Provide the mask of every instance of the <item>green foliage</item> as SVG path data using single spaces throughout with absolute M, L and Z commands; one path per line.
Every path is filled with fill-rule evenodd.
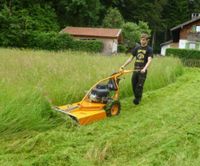
M 138 24 L 130 22 L 125 23 L 123 26 L 122 32 L 123 34 L 124 39 L 124 43 L 127 48 L 132 48 L 136 43 L 140 41 L 140 37 L 141 33 L 146 32 L 144 33 L 150 34 L 151 32 L 147 23 L 140 21 Z
M 189 12 L 188 1 L 189 0 L 184 0 L 178 1 L 174 0 L 170 0 L 164 7 L 163 12 L 163 19 L 165 20 L 165 24 L 166 28 L 170 28 L 178 25 L 190 19 L 191 17 L 191 13 Z
M 188 4 L 189 10 L 189 12 L 192 13 L 199 13 L 200 11 L 200 1 L 198 0 L 189 0 L 189 6 Z
M 124 42 L 125 46 L 129 48 L 133 47 L 136 43 L 137 42 L 139 42 L 140 34 L 140 30 L 137 25 L 136 23 L 134 23 L 128 22 L 124 24 L 123 27 L 122 34 L 123 32 Z
M 141 33 L 147 33 L 149 36 L 151 33 L 151 31 L 149 26 L 147 22 L 139 21 L 138 26 Z
M 99 1 L 99 0 L 62 0 L 58 2 L 56 0 L 55 6 L 56 6 L 58 10 L 57 11 L 61 25 L 62 27 L 67 25 L 76 26 L 91 26 L 98 25 L 99 16 L 102 6 Z
M 122 44 L 118 44 L 118 52 L 121 53 L 125 53 L 127 50 L 126 46 Z
M 40 32 L 35 32 L 32 37 L 31 39 L 31 43 L 30 47 L 33 48 L 43 49 L 50 50 L 62 50 L 69 49 L 73 47 L 73 43 L 74 41 L 71 36 L 70 36 L 66 34 L 59 34 L 55 32 L 42 33 Z
M 14 47 L 28 47 L 29 43 L 30 37 L 34 31 L 40 31 L 40 32 L 44 31 L 48 32 L 53 31 L 51 32 L 56 31 L 58 30 L 58 26 L 56 22 L 56 16 L 53 9 L 50 6 L 46 5 L 43 6 L 37 5 L 32 6 L 34 7 L 21 9 L 12 8 L 12 13 L 10 10 L 7 6 L 3 6 L 5 7 L 0 10 L 0 20 L 1 24 L 0 39 L 0 45 L 5 47 L 9 46 Z
M 157 0 L 153 1 L 145 0 L 136 0 L 132 1 L 128 0 L 127 1 L 123 0 L 105 1 L 101 0 L 62 0 L 58 1 L 54 0 L 37 0 L 33 1 L 21 0 L 0 0 L 0 46 L 21 47 L 28 47 L 27 41 L 28 37 L 35 31 L 43 32 L 58 31 L 66 26 L 82 26 L 99 27 L 103 24 L 106 27 L 112 27 L 121 28 L 123 23 L 121 22 L 131 22 L 138 23 L 140 20 L 148 23 L 149 26 L 152 30 L 153 37 L 152 44 L 157 52 L 160 50 L 160 43 L 164 42 L 170 39 L 170 35 L 169 31 L 172 27 L 191 19 L 191 13 L 200 13 L 200 4 L 199 0 Z
M 103 43 L 100 41 L 95 41 L 97 40 L 92 41 L 88 41 L 74 40 L 70 35 L 66 34 L 59 34 L 56 32 L 45 32 L 33 31 L 31 32 L 24 32 L 21 34 L 19 34 L 18 43 L 15 43 L 16 39 L 16 35 L 9 36 L 11 37 L 6 39 L 8 40 L 4 40 L 0 38 L 0 42 L 2 40 L 2 42 L 1 44 L 5 47 L 10 46 L 28 48 L 32 48 L 48 50 L 52 50 L 56 51 L 69 49 L 74 50 L 84 51 L 89 52 L 101 52 L 103 48 Z M 7 43 L 5 42 L 7 41 L 8 41 Z M 15 41 L 14 39 L 15 37 Z
M 73 50 L 91 52 L 101 52 L 103 47 L 103 43 L 100 41 L 95 41 L 97 40 L 92 41 L 88 41 L 84 40 L 85 41 L 77 40 L 73 39 L 70 35 L 62 33 L 63 34 L 59 34 L 55 32 L 41 33 L 42 32 L 36 33 L 38 32 L 34 33 L 31 43 L 32 43 L 31 48 L 45 49 L 48 50 L 57 50 L 55 51 L 62 50 L 71 49 Z
M 123 24 L 124 24 L 124 20 L 121 14 L 117 8 L 110 8 L 107 13 L 103 21 L 103 27 L 110 28 L 122 28 Z
M 101 52 L 103 48 L 103 43 L 101 41 L 95 40 L 75 40 L 73 43 L 72 49 L 78 51 L 94 52 Z
M 176 56 L 180 58 L 187 59 L 200 59 L 200 52 L 199 50 L 185 49 L 168 48 L 166 51 L 166 55 L 168 56 L 171 55 Z

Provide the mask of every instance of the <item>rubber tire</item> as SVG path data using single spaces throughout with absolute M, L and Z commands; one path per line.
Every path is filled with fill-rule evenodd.
M 117 100 L 109 100 L 106 105 L 105 107 L 106 115 L 109 117 L 114 116 L 112 115 L 112 111 L 111 111 L 113 106 L 116 106 L 117 104 L 118 109 L 117 113 L 114 115 L 119 115 L 121 110 L 121 105 L 119 101 Z

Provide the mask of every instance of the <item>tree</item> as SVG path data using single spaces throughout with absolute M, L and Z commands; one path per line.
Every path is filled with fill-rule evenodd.
M 189 8 L 189 12 L 192 13 L 199 13 L 200 11 L 200 1 L 198 0 L 189 0 L 189 5 L 188 3 Z
M 5 4 L 1 10 L 0 11 L 0 30 L 1 28 L 0 35 L 0 45 L 6 46 L 21 47 L 26 47 L 28 42 L 31 42 L 31 38 L 29 41 L 29 37 L 35 32 L 33 31 L 47 32 L 54 31 L 58 31 L 58 27 L 56 19 L 56 16 L 53 9 L 48 5 L 44 5 L 36 4 L 30 7 L 25 8 L 21 8 L 21 5 L 19 6 L 16 5 L 12 7 L 12 12 L 10 12 L 10 7 Z
M 188 0 L 179 0 L 181 1 L 174 0 L 170 0 L 165 6 L 162 15 L 162 17 L 165 22 L 166 27 L 165 28 L 165 29 L 169 29 L 186 21 L 189 20 L 191 15 L 190 14 L 188 8 Z
M 103 27 L 112 28 L 121 28 L 123 26 L 124 22 L 124 20 L 121 14 L 117 8 L 110 8 L 107 13 L 103 21 Z
M 102 6 L 99 0 L 59 0 L 61 1 L 54 0 L 53 3 L 53 5 L 56 10 L 57 15 L 58 15 L 59 22 L 61 26 L 61 27 L 65 27 L 66 25 L 73 26 L 94 26 L 98 25 L 99 18 L 99 14 L 102 8 Z
M 137 24 L 132 22 L 128 22 L 123 25 L 123 27 L 122 31 L 124 39 L 124 43 L 127 48 L 132 48 L 138 41 L 139 43 L 140 37 L 140 36 L 142 33 L 146 33 L 150 35 L 151 31 L 149 28 L 148 24 L 144 22 L 141 21 Z

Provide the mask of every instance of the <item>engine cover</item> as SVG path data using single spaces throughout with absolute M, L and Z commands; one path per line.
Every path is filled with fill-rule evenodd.
M 105 99 L 109 94 L 109 90 L 107 86 L 108 85 L 98 85 L 93 89 L 92 90 L 90 94 L 89 99 L 94 102 L 102 102 L 104 98 Z

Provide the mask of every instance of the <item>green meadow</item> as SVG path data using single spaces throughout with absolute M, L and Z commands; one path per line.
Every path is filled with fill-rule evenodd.
M 138 106 L 132 105 L 131 73 L 124 76 L 120 83 L 120 96 L 122 107 L 121 114 L 86 126 L 78 126 L 67 116 L 56 112 L 51 109 L 51 105 L 61 105 L 78 101 L 83 97 L 85 93 L 94 83 L 118 70 L 128 57 L 124 55 L 114 56 L 105 56 L 98 54 L 79 52 L 56 52 L 10 49 L 6 49 L 0 48 L 0 90 L 0 165 L 88 165 L 114 165 L 112 166 L 131 165 L 198 165 L 200 161 L 199 152 L 200 154 L 200 125 L 199 121 L 200 115 L 200 70 L 197 68 L 188 68 L 184 67 L 179 59 L 171 57 L 155 57 L 148 71 L 148 77 L 145 84 L 143 102 Z M 127 68 L 132 69 L 134 64 L 130 64 Z

